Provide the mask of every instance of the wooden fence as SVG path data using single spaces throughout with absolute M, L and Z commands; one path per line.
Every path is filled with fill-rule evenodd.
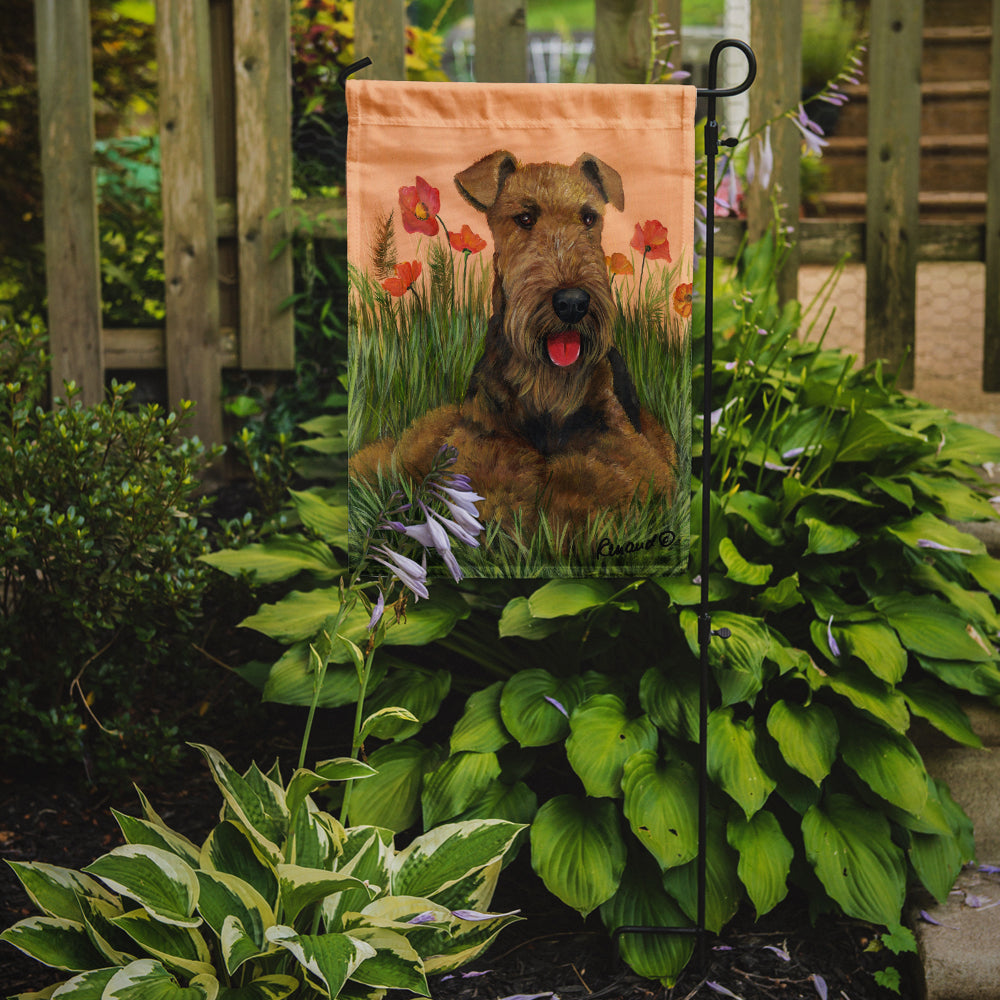
M 166 369 L 169 401 L 190 398 L 198 403 L 196 431 L 206 441 L 222 441 L 221 369 L 276 371 L 293 367 L 293 316 L 283 304 L 292 291 L 291 254 L 285 246 L 297 218 L 308 218 L 315 237 L 344 238 L 343 202 L 308 201 L 289 213 L 291 194 L 289 0 L 157 0 L 157 17 L 166 286 L 165 329 L 106 330 L 101 325 L 87 0 L 36 0 L 50 325 L 54 386 L 73 378 L 87 401 L 100 399 L 108 369 Z M 865 221 L 803 220 L 786 209 L 784 221 L 798 236 L 780 283 L 783 295 L 794 296 L 799 263 L 834 262 L 847 253 L 867 267 L 866 356 L 896 364 L 910 352 L 902 381 L 912 385 L 917 261 L 986 261 L 983 388 L 1000 391 L 1000 159 L 1000 0 L 993 0 L 987 211 L 985 223 L 920 222 L 918 210 L 920 84 L 919 71 L 923 3 L 915 0 L 871 0 L 867 209 Z M 754 0 L 750 37 L 758 59 L 758 78 L 750 92 L 750 129 L 800 101 L 801 0 Z M 681 26 L 680 0 L 596 0 L 594 60 L 598 82 L 641 82 L 645 77 L 650 13 Z M 474 0 L 477 79 L 485 81 L 523 81 L 526 72 L 525 0 Z M 800 135 L 786 120 L 774 128 L 775 170 L 768 189 L 748 192 L 746 223 L 726 219 L 716 245 L 721 256 L 732 253 L 745 228 L 758 235 L 772 218 L 771 198 L 798 207 Z M 374 59 L 367 74 L 393 80 L 404 77 L 405 0 L 356 0 L 356 52 Z

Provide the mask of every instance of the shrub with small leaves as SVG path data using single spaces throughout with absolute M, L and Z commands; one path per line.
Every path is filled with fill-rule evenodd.
M 45 358 L 40 349 L 41 326 L 0 323 L 0 596 L 0 743 L 6 758 L 64 763 L 82 757 L 91 771 L 128 766 L 129 761 L 175 751 L 176 735 L 168 720 L 149 710 L 137 719 L 134 701 L 139 693 L 155 699 L 154 677 L 163 683 L 190 662 L 185 638 L 196 625 L 207 576 L 197 557 L 207 550 L 205 531 L 197 521 L 203 502 L 194 500 L 199 474 L 209 456 L 203 444 L 184 433 L 189 404 L 168 415 L 157 406 L 130 407 L 131 386 L 113 384 L 104 403 L 85 407 L 72 383 L 49 410 L 39 404 L 45 393 Z

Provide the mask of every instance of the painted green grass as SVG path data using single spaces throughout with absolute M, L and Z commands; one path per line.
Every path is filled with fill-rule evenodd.
M 691 465 L 691 361 L 689 324 L 671 308 L 671 292 L 683 270 L 679 263 L 668 270 L 646 270 L 637 296 L 635 275 L 617 279 L 614 288 L 619 307 L 615 341 L 627 363 L 643 404 L 672 434 L 677 448 L 676 474 L 679 484 L 674 503 L 665 509 L 660 500 L 636 501 L 621 515 L 601 510 L 575 534 L 541 520 L 536 531 L 526 533 L 517 522 L 510 533 L 488 524 L 479 549 L 455 548 L 466 575 L 493 578 L 528 578 L 541 576 L 634 575 L 679 570 L 686 565 L 690 526 L 690 492 L 685 486 Z M 481 355 L 489 313 L 490 267 L 485 259 L 457 259 L 458 290 L 454 288 L 447 270 L 437 266 L 401 297 L 391 297 L 368 275 L 351 270 L 350 399 L 349 444 L 352 453 L 364 444 L 385 436 L 396 438 L 415 418 L 440 405 L 462 400 L 473 367 Z M 351 506 L 352 527 L 362 534 L 377 528 L 378 511 L 404 505 L 411 485 L 388 476 L 375 485 L 352 483 Z M 634 551 L 608 552 L 631 541 Z

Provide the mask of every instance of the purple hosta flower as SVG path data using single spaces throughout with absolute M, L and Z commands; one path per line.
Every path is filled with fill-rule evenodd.
M 768 950 L 772 952 L 785 962 L 790 962 L 790 954 L 785 948 L 772 945 L 765 945 L 763 950 Z
M 735 998 L 735 1000 L 742 1000 L 742 998 L 724 986 L 716 982 L 708 981 L 704 984 L 714 992 L 718 993 L 724 996 Z
M 522 994 L 510 995 L 499 999 L 501 1000 L 559 1000 L 558 996 L 552 992 L 543 992 L 545 993 L 527 994 Z
M 477 548 L 479 543 L 474 534 L 456 520 L 451 520 L 433 510 L 427 510 L 429 518 L 432 518 L 457 539 L 470 547 Z M 476 522 L 476 533 L 482 529 L 480 523 Z
M 977 869 L 980 872 L 988 874 L 1000 874 L 1000 866 L 985 864 L 983 865 L 979 865 Z
M 800 102 L 798 113 L 791 118 L 792 122 L 800 131 L 808 151 L 818 156 L 822 156 L 822 149 L 829 143 L 822 137 L 824 134 L 822 128 L 809 117 L 801 103 Z
M 723 180 L 715 195 L 716 210 L 725 214 L 738 214 L 740 201 L 742 196 L 738 178 L 732 158 L 730 156 Z
M 489 913 L 465 909 L 451 910 L 452 915 L 464 921 L 477 922 L 490 920 L 500 917 L 514 916 L 520 913 L 520 909 L 503 913 Z
M 751 147 L 747 168 L 747 180 L 749 184 L 759 183 L 760 187 L 765 190 L 769 188 L 774 165 L 774 156 L 771 141 L 771 126 L 767 125 L 763 133 Z
M 828 644 L 832 654 L 835 658 L 839 658 L 841 655 L 841 650 L 833 635 L 832 628 L 833 617 L 832 613 L 828 620 L 827 635 Z
M 821 1000 L 827 1000 L 828 996 L 828 988 L 824 978 L 817 974 L 813 974 L 810 978 L 812 979 L 814 987 Z
M 474 520 L 478 521 L 479 513 L 475 504 L 486 499 L 471 489 L 471 484 L 467 476 L 456 474 L 449 476 L 450 484 L 438 483 L 435 488 L 439 495 L 449 506 L 453 504 Z
M 384 594 L 379 589 L 378 598 L 367 626 L 367 630 L 370 632 L 376 628 L 383 615 L 385 606 Z
M 929 539 L 920 538 L 916 541 L 918 547 L 962 554 L 972 555 L 972 551 L 968 549 L 949 546 Z
M 483 971 L 471 971 L 445 975 L 441 977 L 440 981 L 443 982 L 457 978 L 468 979 L 481 977 L 490 974 L 494 970 L 485 970 Z
M 426 516 L 426 521 L 421 524 L 404 525 L 399 522 L 389 522 L 387 526 L 413 539 L 426 549 L 434 549 L 441 557 L 456 583 L 462 579 L 462 574 L 451 548 L 448 533 L 439 521 L 450 524 L 420 503 L 421 508 Z M 477 547 L 478 543 L 473 537 L 470 544 Z
M 543 699 L 552 705 L 563 715 L 568 718 L 569 714 L 566 709 L 558 700 L 551 696 L 545 695 Z
M 432 911 L 425 911 L 409 919 L 406 924 L 419 925 L 427 923 L 435 922 L 437 918 L 435 913 Z
M 429 596 L 426 586 L 426 567 L 407 557 L 393 551 L 385 546 L 375 546 L 372 551 L 383 554 L 386 558 L 381 558 L 377 555 L 371 556 L 375 561 L 390 569 L 399 580 L 416 596 L 425 598 Z

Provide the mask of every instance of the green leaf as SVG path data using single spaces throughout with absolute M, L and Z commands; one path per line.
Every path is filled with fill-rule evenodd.
M 265 542 L 248 544 L 238 549 L 221 550 L 203 555 L 199 559 L 232 576 L 248 575 L 255 584 L 269 584 L 289 579 L 300 573 L 309 573 L 321 581 L 338 577 L 343 571 L 327 544 L 319 541 L 310 541 L 298 536 L 272 535 Z
M 369 756 L 369 762 L 377 773 L 352 789 L 350 804 L 350 818 L 352 825 L 370 825 L 400 832 L 412 826 L 420 816 L 420 795 L 425 773 L 436 765 L 438 758 L 436 753 L 415 741 L 407 741 L 381 747 Z
M 978 466 L 986 462 L 1000 462 L 1000 444 L 996 435 L 983 429 L 954 421 L 949 421 L 943 434 L 943 441 L 936 455 L 939 462 L 959 461 L 974 466 Z
M 92 944 L 85 927 L 82 923 L 64 918 L 40 916 L 33 916 L 18 922 L 0 933 L 0 940 L 7 942 L 41 963 L 54 968 L 71 971 L 82 971 L 105 966 L 105 960 Z
M 861 410 L 853 419 L 840 444 L 836 457 L 837 463 L 869 461 L 879 457 L 891 448 L 925 444 L 927 440 L 924 435 L 909 430 L 897 424 L 892 423 L 870 410 Z
M 9 1000 L 41 1000 L 50 996 L 56 996 L 61 1000 L 102 1000 L 106 986 L 118 971 L 118 967 L 109 967 L 85 972 L 75 976 L 58 986 L 58 994 L 50 993 L 56 987 L 50 987 L 42 993 L 19 994 Z
M 935 659 L 931 657 L 917 656 L 917 661 L 924 670 L 947 685 L 979 696 L 993 696 L 1000 695 L 1000 669 L 992 663 L 975 663 L 967 661 L 952 661 Z
M 905 811 L 917 815 L 921 814 L 927 798 L 927 775 L 920 756 L 909 739 L 901 734 L 869 723 L 855 717 L 851 720 L 849 737 L 841 741 L 840 752 L 847 765 L 878 795 Z
M 499 623 L 499 634 L 500 638 L 517 637 L 528 639 L 542 639 L 563 629 L 565 625 L 557 620 L 537 618 L 532 615 L 528 599 L 524 597 L 516 597 L 508 602 L 503 611 Z
M 549 581 L 528 597 L 529 610 L 534 618 L 547 619 L 576 615 L 593 608 L 603 606 L 615 595 L 619 588 L 611 581 L 596 579 L 579 579 L 557 578 Z
M 363 961 L 375 957 L 377 951 L 370 945 L 347 934 L 333 933 L 318 935 L 298 935 L 291 926 L 278 925 L 268 929 L 267 936 L 270 942 L 289 951 L 303 968 L 333 997 L 337 996 L 344 985 Z
M 931 680 L 914 680 L 901 685 L 900 689 L 911 712 L 925 719 L 950 738 L 963 745 L 976 748 L 982 747 L 982 740 L 974 730 L 968 716 L 950 691 Z
M 708 659 L 723 695 L 723 705 L 730 705 L 745 701 L 751 701 L 763 685 L 763 664 L 772 644 L 766 627 L 759 619 L 731 612 L 715 612 L 712 616 L 712 627 L 715 632 L 726 627 L 731 633 L 728 638 L 714 637 L 708 646 Z M 692 653 L 696 657 L 700 656 L 698 633 L 698 617 L 693 611 L 681 611 L 680 621 Z
M 836 757 L 839 733 L 834 713 L 827 706 L 814 702 L 805 706 L 779 699 L 773 705 L 768 715 L 767 726 L 768 731 L 778 744 L 783 758 L 791 767 L 810 778 L 817 787 L 830 772 Z
M 952 476 L 928 476 L 915 472 L 907 473 L 906 479 L 914 485 L 919 492 L 939 506 L 944 517 L 952 521 L 994 520 L 996 514 L 989 501 L 969 487 Z
M 560 679 L 542 669 L 528 669 L 517 673 L 505 683 L 500 700 L 501 717 L 505 727 L 523 747 L 548 745 L 564 738 L 569 730 L 569 716 L 583 698 L 583 684 L 579 677 Z
M 351 936 L 372 946 L 375 950 L 375 955 L 365 960 L 351 975 L 352 980 L 369 986 L 387 989 L 403 989 L 422 996 L 430 996 L 420 956 L 403 935 L 385 928 L 360 926 L 351 930 Z
M 299 980 L 287 975 L 275 974 L 260 977 L 245 985 L 238 987 L 224 987 L 220 992 L 217 1000 L 284 1000 L 292 995 L 299 986 Z
M 856 657 L 864 662 L 875 676 L 891 685 L 897 684 L 906 672 L 907 654 L 893 630 L 877 622 L 859 622 L 835 626 L 833 631 L 842 651 Z
M 637 840 L 646 848 L 664 870 L 686 863 L 696 856 L 698 851 L 697 782 L 690 765 L 678 760 L 661 760 L 651 748 L 636 753 L 625 762 L 622 783 L 624 798 L 623 811 Z
M 202 920 L 195 914 L 199 893 L 198 880 L 191 866 L 171 852 L 142 844 L 127 844 L 114 849 L 85 868 L 86 872 L 100 878 L 111 890 L 136 901 L 155 919 L 164 923 L 184 927 L 196 927 Z
M 317 696 L 315 690 L 317 677 L 311 660 L 310 645 L 306 642 L 298 642 L 289 647 L 270 669 L 263 686 L 262 700 L 289 705 L 310 706 Z M 356 702 L 360 691 L 358 676 L 355 668 L 331 664 L 324 673 L 316 707 L 333 708 Z M 391 658 L 382 653 L 373 660 L 368 688 L 375 689 L 384 677 Z M 347 648 L 342 644 L 337 644 L 340 651 Z M 343 655 L 335 650 L 333 656 Z
M 891 925 L 899 923 L 905 892 L 905 867 L 901 850 L 892 842 L 889 823 L 881 813 L 863 805 L 848 795 L 832 794 L 823 802 L 810 808 L 803 819 L 802 828 L 807 858 L 827 892 L 841 907 L 848 916 L 878 924 Z
M 138 909 L 113 918 L 111 922 L 125 933 L 143 949 L 172 969 L 179 970 L 188 975 L 211 975 L 214 971 L 209 950 L 205 940 L 199 932 L 192 928 L 163 923 L 150 915 L 143 909 Z
M 762 809 L 751 818 L 736 817 L 729 822 L 727 829 L 728 844 L 740 853 L 737 872 L 755 908 L 758 919 L 779 903 L 788 893 L 787 881 L 795 851 L 786 837 L 773 813 Z
M 874 598 L 874 604 L 897 632 L 904 646 L 918 654 L 943 660 L 967 660 L 975 662 L 995 661 L 996 653 L 975 627 L 951 607 L 932 596 L 881 595 Z
M 199 871 L 197 875 L 200 884 L 199 911 L 220 940 L 225 942 L 223 931 L 228 919 L 238 921 L 241 937 L 250 939 L 252 952 L 234 959 L 233 948 L 224 948 L 227 970 L 231 976 L 242 962 L 266 950 L 264 931 L 275 923 L 275 917 L 271 907 L 261 894 L 250 885 L 234 876 L 218 872 Z
M 281 897 L 283 917 L 294 922 L 303 909 L 331 895 L 350 889 L 366 889 L 362 881 L 354 877 L 341 872 L 327 871 L 280 863 L 277 867 Z
M 851 667 L 843 667 L 830 674 L 824 674 L 812 665 L 806 676 L 813 690 L 825 687 L 846 699 L 856 707 L 866 711 L 898 732 L 905 732 L 909 724 L 909 714 L 901 694 L 883 682 L 872 676 L 867 669 L 862 670 Z
M 726 515 L 734 515 L 749 525 L 759 538 L 772 547 L 780 547 L 784 539 L 784 534 L 781 524 L 780 509 L 771 497 L 741 489 L 726 498 Z
M 371 778 L 377 774 L 376 768 L 349 756 L 318 762 L 314 770 L 302 768 L 296 770 L 289 782 L 285 796 L 287 808 L 290 814 L 296 813 L 307 797 L 320 788 L 334 781 L 357 780 Z
M 588 796 L 616 798 L 621 796 L 622 771 L 626 760 L 638 750 L 654 750 L 658 741 L 657 729 L 647 715 L 630 720 L 626 714 L 624 702 L 615 695 L 592 695 L 573 711 L 570 721 L 571 734 L 566 742 L 566 754 L 570 765 L 581 780 Z
M 643 675 L 640 682 L 639 695 L 640 705 L 657 726 L 676 739 L 697 742 L 699 730 L 699 701 L 700 687 L 697 673 L 687 662 L 674 663 L 669 674 L 659 667 L 651 667 Z
M 59 917 L 78 922 L 84 919 L 79 900 L 79 896 L 89 896 L 113 903 L 116 899 L 97 880 L 74 870 L 38 862 L 7 861 L 35 906 L 48 916 Z
M 503 687 L 503 681 L 498 681 L 474 693 L 468 698 L 463 715 L 455 725 L 451 736 L 450 747 L 452 754 L 460 751 L 495 752 L 510 742 L 511 736 L 503 725 L 500 708 L 500 697 Z
M 606 928 L 611 933 L 621 927 L 684 927 L 692 924 L 675 901 L 662 888 L 655 866 L 640 856 L 630 858 L 618 888 L 614 895 L 600 906 L 600 914 Z M 638 975 L 659 981 L 668 987 L 672 987 L 694 953 L 694 935 L 669 934 L 625 933 L 619 939 L 620 955 Z
M 230 821 L 223 821 L 211 832 L 202 847 L 199 867 L 208 872 L 219 872 L 234 876 L 250 885 L 273 907 L 277 904 L 277 876 L 271 863 L 253 840 L 243 825 Z
M 436 716 L 443 700 L 450 690 L 451 674 L 447 671 L 411 667 L 395 670 L 376 688 L 366 702 L 366 707 L 373 711 L 388 708 L 401 708 L 409 712 L 414 717 L 414 721 L 398 720 L 385 720 L 380 726 L 378 736 L 383 739 L 403 740 L 415 735 L 424 723 L 428 722 Z
M 858 533 L 848 526 L 831 524 L 815 518 L 807 517 L 802 520 L 808 528 L 808 542 L 805 555 L 831 555 L 845 551 L 855 545 L 859 539 Z
M 972 575 L 978 584 L 995 597 L 1000 597 L 1000 560 L 988 555 L 981 555 L 965 559 L 964 564 L 966 568 Z
M 757 607 L 764 613 L 777 613 L 787 610 L 804 602 L 804 598 L 800 592 L 799 575 L 797 572 L 785 577 L 773 586 L 766 589 L 754 598 Z
M 755 723 L 752 717 L 742 721 L 734 720 L 732 707 L 714 709 L 709 715 L 708 728 L 707 764 L 709 776 L 724 791 L 739 804 L 748 818 L 758 811 L 776 786 L 776 782 L 766 773 L 757 761 Z
M 537 811 L 537 795 L 523 782 L 519 781 L 510 785 L 501 780 L 495 780 L 483 789 L 479 797 L 456 818 L 463 820 L 497 818 L 520 824 L 527 825 L 531 823 Z
M 727 576 L 735 582 L 750 586 L 762 586 L 767 583 L 773 570 L 773 564 L 754 564 L 747 561 L 739 552 L 735 544 L 727 537 L 723 537 L 719 543 L 719 555 L 727 569 Z
M 550 892 L 585 916 L 611 897 L 617 890 L 625 867 L 626 849 L 621 835 L 615 803 L 605 799 L 581 799 L 566 794 L 549 799 L 540 808 L 532 825 L 530 836 L 532 865 Z
M 159 823 L 129 816 L 112 809 L 113 814 L 127 842 L 133 844 L 144 844 L 169 851 L 193 866 L 198 864 L 199 848 L 187 838 Z
M 149 959 L 140 959 L 117 971 L 109 981 L 102 996 L 102 1000 L 216 1000 L 220 986 L 214 976 L 207 974 L 199 975 L 192 979 L 187 987 L 181 987 L 173 976 L 157 961 Z
M 314 491 L 297 491 L 290 488 L 289 493 L 296 511 L 303 524 L 325 542 L 337 546 L 343 550 L 347 550 L 348 509 L 346 505 L 336 505 L 328 503 L 320 494 Z
M 437 769 L 426 776 L 422 797 L 423 820 L 426 829 L 456 817 L 471 805 L 500 774 L 501 770 L 495 753 L 460 752 L 452 755 Z
M 909 520 L 896 524 L 887 526 L 886 530 L 911 548 L 921 549 L 920 541 L 929 541 L 938 545 L 976 555 L 986 554 L 985 544 L 973 536 L 951 525 L 931 514 L 925 512 Z

